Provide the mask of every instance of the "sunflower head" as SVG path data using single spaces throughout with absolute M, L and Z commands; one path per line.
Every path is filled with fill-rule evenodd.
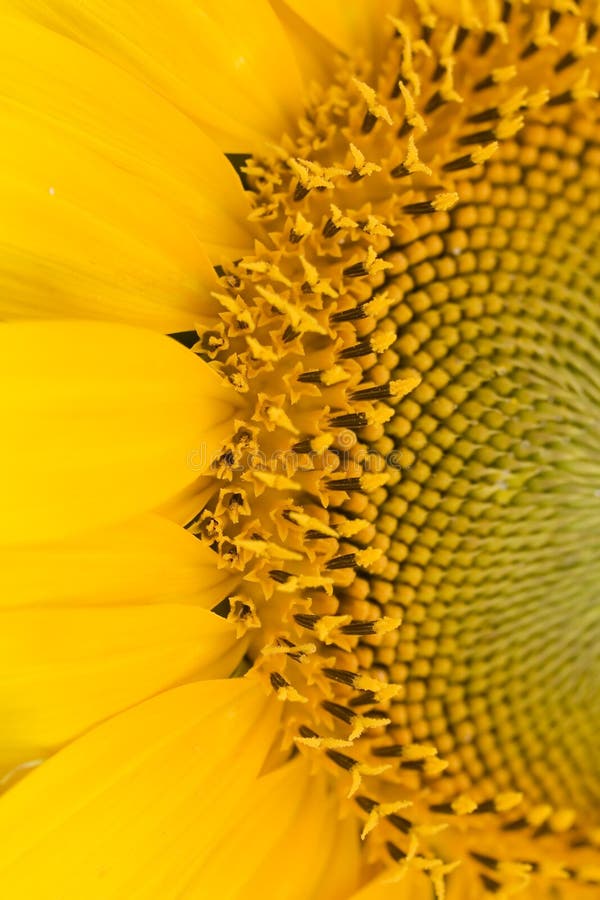
M 70 107 L 51 97 L 50 113 L 38 111 L 45 89 L 7 108 L 7 120 L 28 146 L 10 162 L 33 197 L 53 170 L 44 198 L 59 208 L 64 229 L 40 263 L 37 238 L 51 233 L 52 216 L 5 238 L 29 276 L 10 274 L 18 299 L 42 289 L 44 315 L 66 312 L 156 323 L 181 342 L 129 328 L 86 324 L 48 325 L 56 343 L 40 341 L 37 326 L 15 326 L 0 363 L 12 378 L 24 356 L 29 366 L 22 393 L 53 435 L 69 428 L 76 396 L 85 394 L 81 449 L 67 458 L 58 437 L 46 450 L 55 470 L 34 523 L 48 521 L 48 543 L 31 556 L 48 575 L 43 584 L 28 570 L 20 587 L 42 633 L 52 615 L 87 640 L 88 655 L 55 647 L 50 680 L 72 692 L 71 670 L 113 647 L 120 660 L 112 689 L 56 701 L 56 723 L 39 700 L 27 728 L 12 725 L 6 767 L 44 756 L 106 719 L 9 792 L 0 819 L 6 826 L 10 874 L 40 792 L 48 794 L 56 836 L 45 845 L 50 900 L 76 898 L 75 879 L 58 860 L 69 820 L 97 837 L 72 863 L 103 900 L 133 897 L 195 900 L 219 884 L 228 896 L 304 900 L 387 900 L 391 897 L 592 899 L 600 883 L 600 612 L 596 595 L 600 568 L 600 280 L 599 5 L 591 0 L 300 2 L 256 2 L 239 37 L 236 2 L 174 5 L 178 31 L 157 37 L 133 4 L 115 32 L 111 3 L 79 10 L 62 2 L 17 5 L 9 17 L 16 34 L 57 34 L 70 67 L 90 65 L 83 95 L 123 88 L 123 123 L 135 107 L 145 153 L 125 140 L 105 141 L 100 123 L 118 115 L 100 102 L 71 149 Z M 109 864 L 107 829 L 123 790 L 149 840 L 138 853 L 130 827 L 123 845 L 150 873 L 138 884 L 129 858 L 117 877 Z M 10 626 L 35 663 L 17 670 L 13 682 L 41 684 L 48 647 L 27 637 L 27 620 L 16 614 Z M 299 86 L 260 81 L 267 62 L 286 73 L 286 45 L 306 74 L 301 105 L 285 106 Z M 10 515 L 15 541 L 31 531 L 31 509 L 15 493 Z M 211 132 L 236 168 L 213 185 L 210 172 L 225 161 L 197 126 Z M 8 875 L 11 898 L 29 900 L 35 876 Z M 6 469 L 33 462 L 30 426 Z M 108 622 L 103 597 L 119 591 L 127 618 Z M 108 165 L 112 181 L 105 222 L 104 194 L 92 176 Z M 237 870 L 220 883 L 229 840 L 239 855 Z M 31 148 L 30 134 L 48 137 L 48 165 Z M 87 575 L 76 593 L 66 573 L 74 560 Z M 141 813 L 154 803 L 165 816 L 153 830 Z M 152 243 L 125 238 L 147 220 Z M 179 159 L 179 144 L 193 148 L 191 174 Z M 176 843 L 175 863 L 163 873 L 161 853 Z M 200 820 L 185 798 L 185 790 L 206 805 Z M 68 766 L 77 799 L 62 800 Z M 141 310 L 122 301 L 133 288 L 143 297 Z M 89 529 L 79 536 L 75 522 L 89 508 Z M 132 418 L 123 410 L 127 390 L 138 403 Z M 81 606 L 75 621 L 65 609 L 75 593 Z M 62 193 L 76 161 L 74 196 Z M 88 265 L 72 249 L 79 239 L 93 263 Z M 170 127 L 152 126 L 155 103 Z M 179 770 L 164 748 L 172 743 L 181 755 Z M 160 514 L 121 524 L 152 507 Z M 43 405 L 57 391 L 54 419 Z M 188 30 L 203 47 L 189 52 Z M 191 79 L 203 53 L 203 79 Z M 109 410 L 118 426 L 105 434 Z

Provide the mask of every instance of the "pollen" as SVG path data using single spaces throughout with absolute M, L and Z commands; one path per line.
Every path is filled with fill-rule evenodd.
M 383 49 L 377 63 L 343 57 L 330 84 L 313 88 L 298 129 L 245 165 L 258 236 L 255 254 L 224 266 L 218 293 L 221 326 L 200 329 L 197 349 L 241 394 L 240 422 L 212 467 L 213 496 L 202 516 L 189 525 L 243 579 L 243 589 L 229 601 L 229 616 L 248 643 L 247 660 L 283 704 L 283 751 L 307 754 L 338 786 L 340 813 L 355 815 L 367 859 L 391 881 L 412 872 L 430 882 L 438 900 L 456 883 L 456 896 L 508 896 L 531 887 L 554 896 L 592 896 L 597 889 L 600 782 L 600 610 L 596 593 L 600 571 L 600 150 L 597 142 L 598 22 L 597 4 L 544 1 L 460 4 L 451 21 L 437 12 L 439 3 L 403 3 L 401 17 L 382 21 Z

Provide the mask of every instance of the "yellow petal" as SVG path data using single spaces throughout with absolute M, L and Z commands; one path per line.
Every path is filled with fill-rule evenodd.
M 191 679 L 227 677 L 233 670 L 244 652 L 244 643 L 236 641 L 234 629 L 223 619 L 204 609 L 176 604 L 156 604 L 105 608 L 38 609 L 3 610 L 0 614 L 0 773 L 28 760 L 43 758 L 96 723 L 165 689 Z
M 216 138 L 226 152 L 249 152 L 263 147 L 266 138 L 278 140 L 294 121 L 301 104 L 301 82 L 282 28 L 267 0 L 254 0 L 250 6 L 233 0 L 154 0 L 151 6 L 119 0 L 109 3 L 99 0 L 89 0 L 84 4 L 74 0 L 59 0 L 50 4 L 41 4 L 36 0 L 11 0 L 9 8 L 16 9 L 91 48 L 147 84 Z
M 309 84 L 313 81 L 323 84 L 329 83 L 335 71 L 337 54 L 336 48 L 328 38 L 309 23 L 302 14 L 292 9 L 285 0 L 270 0 L 272 6 L 285 31 L 287 38 L 292 48 L 303 76 L 304 81 Z
M 357 47 L 372 50 L 377 44 L 382 32 L 388 25 L 385 18 L 387 12 L 398 14 L 398 3 L 391 0 L 326 0 L 273 0 L 276 10 L 283 1 L 303 18 L 319 33 L 325 37 L 339 49 L 349 54 L 356 53 Z
M 435 900 L 431 881 L 425 873 L 411 868 L 403 869 L 402 862 L 398 864 L 392 864 L 369 881 L 359 890 L 349 896 L 347 900 Z M 465 895 L 457 896 L 454 900 L 475 900 L 481 898 L 480 884 L 477 889 L 478 893 L 469 898 Z
M 190 603 L 210 609 L 236 588 L 239 579 L 224 569 L 217 569 L 215 553 L 182 527 L 155 515 L 149 514 L 128 522 L 54 543 L 0 546 L 0 608 L 18 608 L 28 605 L 51 607 L 90 606 L 108 606 L 113 604 Z
M 350 896 L 350 900 L 410 900 L 410 896 L 403 889 L 403 881 L 398 882 L 392 881 L 390 876 L 387 884 L 385 880 L 378 879 L 368 883 L 360 890 Z M 431 900 L 431 892 L 423 893 L 422 900 L 427 900 Z M 413 900 L 421 900 L 417 893 Z
M 249 678 L 195 683 L 171 690 L 106 722 L 52 758 L 6 794 L 0 804 L 0 832 L 3 836 L 0 858 L 0 895 L 14 900 L 116 900 L 127 898 L 162 900 L 220 897 L 219 890 L 203 895 L 190 893 L 187 886 L 240 815 L 240 805 L 249 795 L 277 725 L 280 705 L 265 696 L 262 684 Z
M 260 779 L 245 798 L 241 798 L 236 819 L 190 882 L 186 898 L 217 897 L 221 900 L 242 900 L 259 897 L 263 900 L 345 900 L 358 883 L 358 865 L 359 843 L 358 830 L 350 820 L 338 822 L 337 798 L 328 792 L 326 780 L 311 772 L 306 760 L 299 758 Z M 227 865 L 230 859 L 235 859 L 236 866 Z
M 39 25 L 0 19 L 0 190 L 4 201 L 0 226 L 0 314 L 2 318 L 66 317 L 105 318 L 171 331 L 185 330 L 213 309 L 209 291 L 214 288 L 214 273 L 206 253 L 216 262 L 239 255 L 252 246 L 245 220 L 249 207 L 233 168 L 216 146 L 192 122 L 146 86 L 96 54 Z
M 361 845 L 356 822 L 351 816 L 335 824 L 335 842 L 329 853 L 329 857 L 323 870 L 316 890 L 313 895 L 313 900 L 320 900 L 321 897 L 333 900 L 346 900 L 359 883 L 363 849 Z
M 339 793 L 328 793 L 326 784 L 316 774 L 306 771 L 294 798 L 290 787 L 278 795 L 278 815 L 282 816 L 282 807 L 288 804 L 288 793 L 292 795 L 291 803 L 300 801 L 286 830 L 281 832 L 272 853 L 264 857 L 246 886 L 246 890 L 234 895 L 237 900 L 242 900 L 246 897 L 261 896 L 261 884 L 269 886 L 264 896 L 270 900 L 345 900 L 357 883 L 359 842 L 358 831 L 347 827 L 348 823 L 339 823 Z M 346 865 L 336 865 L 335 855 L 340 854 Z
M 0 493 L 3 504 L 1 533 L 3 542 L 51 540 L 127 518 L 163 503 L 206 469 L 229 429 L 235 396 L 209 367 L 191 352 L 167 337 L 122 325 L 85 322 L 8 323 L 0 326 L 0 375 L 3 435 Z
M 206 505 L 212 496 L 218 489 L 218 483 L 210 474 L 206 476 L 200 476 L 196 481 L 189 485 L 176 495 L 156 510 L 160 515 L 183 526 L 191 522 Z

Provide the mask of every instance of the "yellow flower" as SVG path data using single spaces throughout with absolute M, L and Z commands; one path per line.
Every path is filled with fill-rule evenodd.
M 6 792 L 0 802 L 0 896 L 16 900 L 358 900 L 594 897 L 600 880 L 599 625 L 600 190 L 598 4 L 593 0 L 323 0 L 158 0 L 149 4 L 106 0 L 7 0 L 1 11 L 1 371 L 4 380 L 0 652 L 0 767 Z

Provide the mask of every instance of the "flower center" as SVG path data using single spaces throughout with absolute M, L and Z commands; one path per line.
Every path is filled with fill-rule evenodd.
M 341 60 L 332 85 L 313 88 L 296 136 L 243 168 L 255 198 L 252 219 L 259 230 L 255 254 L 229 266 L 221 280 L 219 325 L 201 330 L 198 350 L 227 376 L 246 402 L 234 435 L 213 467 L 215 493 L 192 526 L 242 578 L 242 588 L 228 603 L 229 615 L 248 644 L 248 659 L 285 703 L 285 743 L 321 757 L 353 799 L 374 854 L 428 872 L 439 894 L 447 860 L 472 855 L 486 890 L 523 885 L 531 873 L 585 883 L 597 877 L 586 854 L 595 840 L 600 789 L 598 741 L 600 518 L 600 311 L 598 245 L 600 241 L 600 158 L 588 65 L 597 23 L 576 5 L 505 3 L 481 22 L 467 12 L 454 24 L 439 19 L 421 1 L 389 24 L 389 46 L 374 70 L 361 60 Z

